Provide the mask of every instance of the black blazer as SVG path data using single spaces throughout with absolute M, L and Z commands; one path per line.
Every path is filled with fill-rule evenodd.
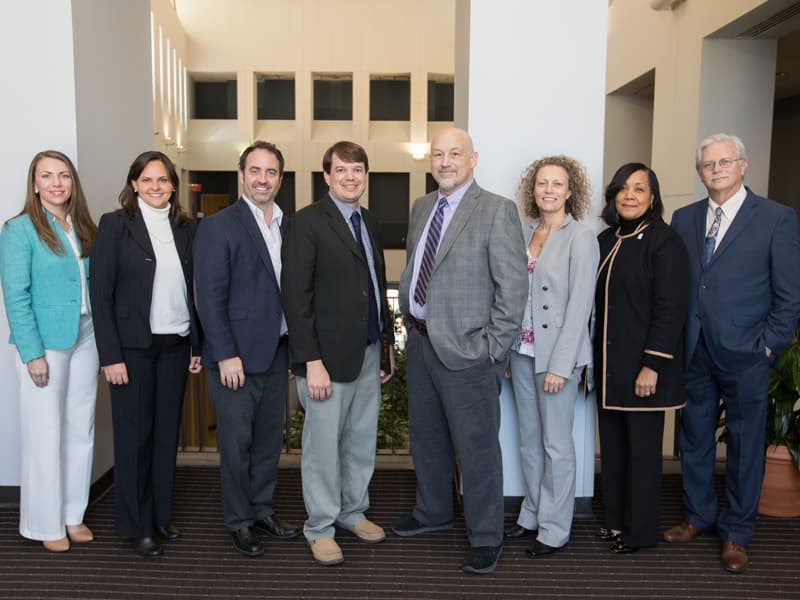
M 305 376 L 306 362 L 322 359 L 332 381 L 348 382 L 356 379 L 362 366 L 368 333 L 369 269 L 350 228 L 330 196 L 326 195 L 323 199 L 297 212 L 284 242 L 282 256 L 282 295 L 290 337 L 290 351 L 293 373 Z M 387 340 L 393 342 L 393 319 L 386 301 L 386 284 L 385 265 L 377 220 L 362 206 L 361 215 L 370 237 L 381 302 L 381 317 Z
M 624 237 L 614 260 L 606 260 L 617 242 L 616 227 L 608 228 L 598 236 L 601 258 L 601 264 L 595 296 L 596 328 L 594 339 L 594 364 L 598 396 L 604 408 L 620 410 L 662 410 L 681 407 L 685 402 L 684 383 L 683 329 L 687 316 L 688 294 L 688 266 L 687 251 L 680 237 L 659 218 L 637 234 Z M 640 399 L 634 392 L 635 380 L 643 365 L 658 372 L 656 394 Z
M 132 217 L 123 209 L 102 215 L 96 237 L 91 249 L 89 287 L 95 337 L 101 366 L 123 362 L 122 347 L 143 349 L 151 346 L 150 312 L 156 264 L 154 251 L 141 212 Z M 192 355 L 199 355 L 200 333 L 194 308 L 192 255 L 191 251 L 196 225 L 191 219 L 172 227 L 176 248 L 182 265 L 189 306 Z
M 262 373 L 270 368 L 279 343 L 282 313 L 279 283 L 273 268 L 265 242 L 249 206 L 241 197 L 236 203 L 200 222 L 194 243 L 195 281 L 198 314 L 204 331 L 203 361 L 214 368 L 220 360 L 240 356 L 246 373 Z M 281 230 L 285 235 L 288 219 L 284 214 Z

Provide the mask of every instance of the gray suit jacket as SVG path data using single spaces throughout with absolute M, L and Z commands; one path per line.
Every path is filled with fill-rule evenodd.
M 532 318 L 534 326 L 535 365 L 537 373 L 549 372 L 569 379 L 575 366 L 583 366 L 592 363 L 592 350 L 589 333 L 589 321 L 593 304 L 596 273 L 599 261 L 599 249 L 596 236 L 590 228 L 576 221 L 569 214 L 559 230 L 551 232 L 537 261 L 530 286 L 529 294 L 532 298 Z M 530 227 L 529 239 L 540 221 L 534 221 Z
M 438 357 L 447 368 L 457 370 L 472 366 L 493 357 L 497 360 L 503 359 L 519 332 L 527 293 L 527 261 L 517 206 L 510 200 L 484 190 L 474 181 L 462 198 L 440 244 L 428 286 L 426 312 L 426 320 L 430 341 Z M 409 316 L 409 295 L 416 249 L 423 252 L 425 240 L 419 240 L 437 198 L 438 191 L 417 199 L 411 211 L 407 250 L 408 262 L 400 280 L 399 293 L 400 309 L 405 318 Z

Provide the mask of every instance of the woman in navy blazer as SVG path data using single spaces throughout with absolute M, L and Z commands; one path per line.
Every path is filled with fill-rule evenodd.
M 553 554 L 568 542 L 573 518 L 576 462 L 572 433 L 575 404 L 583 367 L 591 363 L 591 348 L 588 330 L 599 250 L 594 231 L 577 221 L 589 210 L 591 200 L 587 174 L 578 162 L 566 156 L 549 156 L 534 162 L 529 168 L 520 186 L 525 215 L 534 221 L 528 225 L 527 242 L 529 285 L 522 330 L 511 352 L 510 364 L 518 416 L 521 457 L 526 493 L 516 525 L 506 529 L 505 537 L 518 538 L 538 530 L 537 538 L 527 550 L 531 559 Z
M 35 155 L 29 168 L 27 192 L 23 210 L 4 225 L 0 240 L 0 274 L 11 343 L 17 347 L 19 380 L 21 463 L 19 532 L 26 538 L 42 541 L 45 548 L 52 551 L 69 551 L 70 542 L 89 542 L 94 535 L 82 522 L 88 501 L 93 456 L 94 422 L 98 361 L 88 298 L 88 255 L 96 232 L 76 170 L 68 157 L 59 151 L 46 150 Z
M 187 218 L 178 201 L 179 180 L 173 162 L 161 152 L 149 151 L 138 156 L 132 164 L 119 199 L 122 208 L 101 218 L 92 254 L 91 298 L 94 309 L 97 345 L 103 372 L 110 385 L 115 461 L 115 523 L 117 534 L 130 539 L 137 553 L 150 559 L 162 555 L 159 540 L 175 541 L 181 532 L 171 524 L 175 460 L 187 372 L 200 372 L 199 334 L 193 299 L 192 245 L 196 224 Z

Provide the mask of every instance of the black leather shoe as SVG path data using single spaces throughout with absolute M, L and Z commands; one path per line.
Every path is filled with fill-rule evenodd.
M 553 547 L 536 540 L 527 548 L 527 555 L 531 558 L 538 558 L 553 554 L 563 547 Z
M 274 538 L 285 540 L 295 538 L 300 535 L 302 528 L 288 523 L 284 523 L 274 514 L 253 523 L 253 528 Z
M 145 558 L 159 558 L 162 554 L 162 548 L 158 541 L 152 537 L 146 536 L 147 537 L 135 538 L 131 538 L 131 542 L 136 553 Z
M 502 546 L 493 547 L 487 546 L 485 547 L 473 547 L 465 559 L 462 565 L 462 570 L 468 573 L 481 574 L 486 574 L 494 571 L 502 551 Z
M 602 541 L 616 542 L 620 538 L 620 534 L 615 534 L 612 530 L 602 527 L 601 527 L 595 535 L 596 538 Z
M 508 527 L 504 530 L 504 537 L 511 539 L 515 539 L 527 537 L 534 533 L 536 530 L 531 530 L 516 524 Z
M 614 543 L 609 546 L 609 551 L 616 554 L 623 554 L 634 553 L 638 551 L 639 547 L 637 546 L 630 546 L 625 543 L 620 537 Z
M 170 542 L 175 541 L 180 538 L 181 534 L 181 530 L 171 524 L 164 527 L 157 527 L 156 532 L 158 537 L 166 541 Z
M 260 556 L 264 554 L 264 550 L 256 534 L 248 527 L 243 527 L 236 531 L 231 533 L 234 547 L 241 553 L 251 557 Z

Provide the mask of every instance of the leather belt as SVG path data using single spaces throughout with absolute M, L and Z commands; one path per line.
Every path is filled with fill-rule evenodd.
M 410 315 L 409 316 L 409 321 L 418 332 L 424 337 L 428 337 L 428 332 L 426 322 L 423 320 L 419 320 Z

